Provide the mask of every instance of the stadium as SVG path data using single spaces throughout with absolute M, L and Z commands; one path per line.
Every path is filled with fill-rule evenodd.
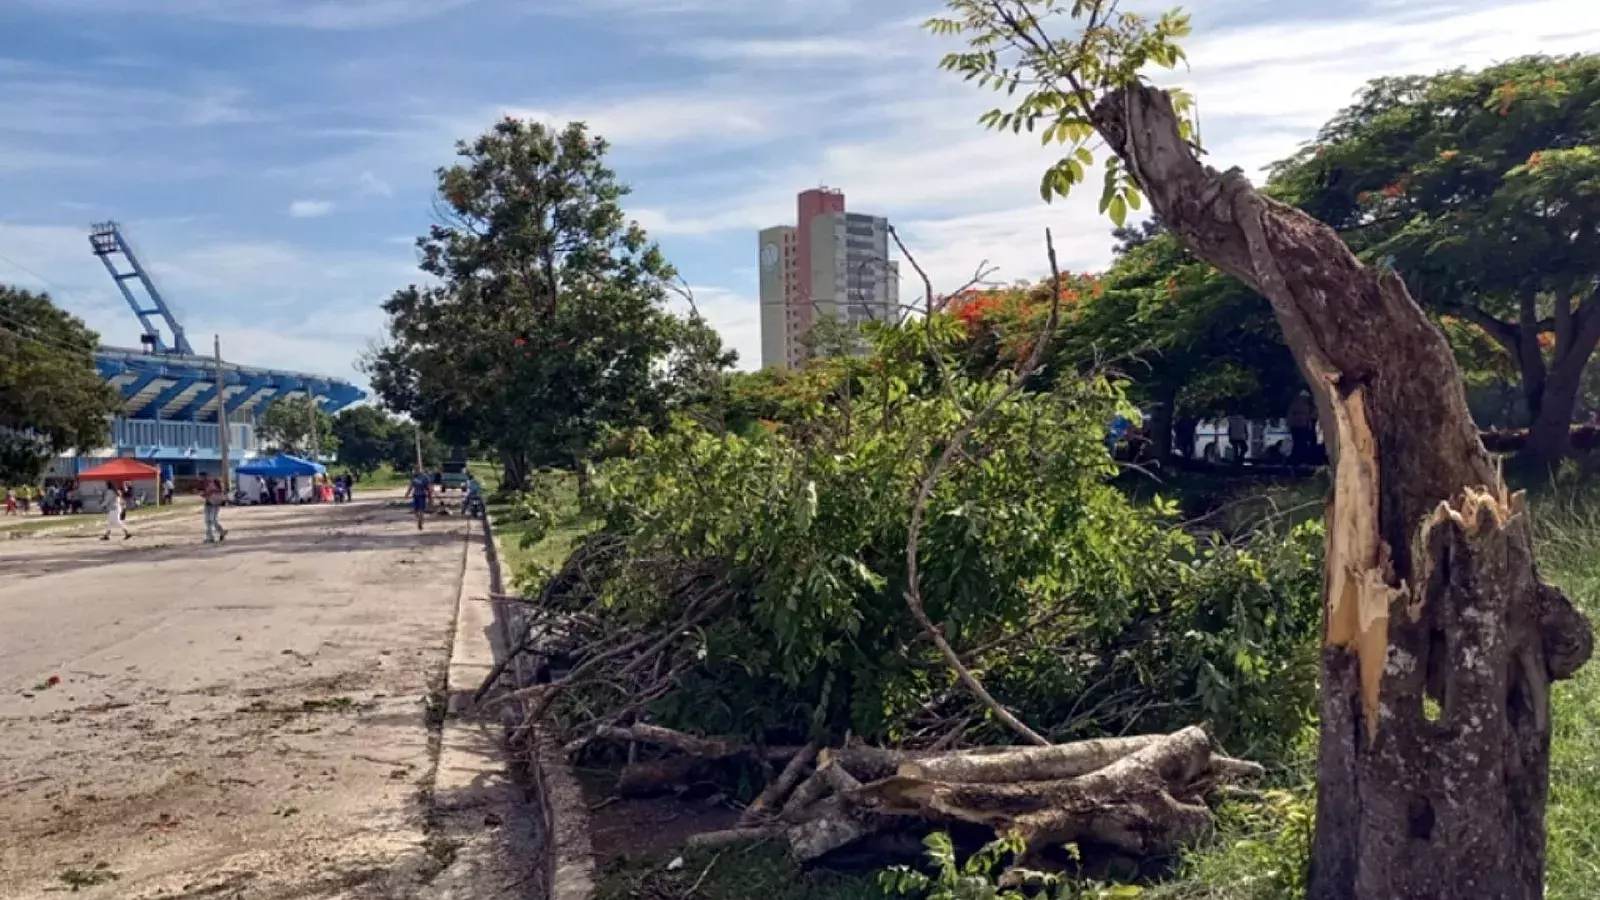
M 228 423 L 228 469 L 263 454 L 256 427 L 261 413 L 276 399 L 312 396 L 324 412 L 332 413 L 365 399 L 366 392 L 344 380 L 309 373 L 233 364 L 196 351 L 116 222 L 94 225 L 89 236 L 91 246 L 141 325 L 140 348 L 101 346 L 94 356 L 99 375 L 120 392 L 123 404 L 111 424 L 111 445 L 91 454 L 62 456 L 52 461 L 49 476 L 67 479 L 112 457 L 130 457 L 166 467 L 177 477 L 221 474 L 222 462 L 219 419 Z

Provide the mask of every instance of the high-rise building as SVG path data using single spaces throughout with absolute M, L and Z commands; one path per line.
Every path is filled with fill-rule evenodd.
M 821 187 L 798 194 L 796 226 L 775 226 L 759 232 L 762 363 L 764 367 L 804 368 L 810 349 L 807 339 L 816 323 L 827 319 L 854 327 L 868 321 L 897 321 L 899 314 L 899 265 L 889 259 L 888 220 L 846 211 L 843 193 Z

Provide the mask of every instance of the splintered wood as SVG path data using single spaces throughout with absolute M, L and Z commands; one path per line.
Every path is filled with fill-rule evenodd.
M 1192 726 L 1172 734 L 1090 740 L 1060 745 L 913 753 L 872 748 L 744 748 L 752 758 L 788 762 L 732 830 L 696 836 L 691 843 L 698 848 L 784 837 L 798 860 L 811 861 L 847 847 L 869 848 L 873 838 L 891 833 L 964 824 L 988 827 L 998 835 L 1017 832 L 1024 840 L 1028 858 L 1050 847 L 1082 841 L 1136 856 L 1165 855 L 1200 836 L 1212 820 L 1205 800 L 1218 787 L 1256 780 L 1264 774 L 1260 765 L 1216 754 L 1204 729 Z M 603 733 L 596 738 L 647 742 L 675 754 L 645 765 L 654 773 L 688 772 L 695 760 L 728 759 L 732 743 L 637 726 Z M 630 791 L 638 776 L 628 775 Z

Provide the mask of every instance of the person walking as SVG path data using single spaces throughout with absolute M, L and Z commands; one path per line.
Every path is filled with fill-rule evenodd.
M 225 502 L 225 496 L 220 479 L 212 478 L 207 481 L 204 493 L 204 503 L 205 543 L 224 542 L 228 532 L 220 523 L 220 511 Z
M 422 466 L 417 465 L 408 486 L 408 493 L 410 498 L 412 510 L 416 518 L 417 529 L 422 530 L 424 526 L 424 518 L 432 495 L 433 483 L 431 478 L 424 470 Z
M 1291 434 L 1291 462 L 1301 464 L 1309 464 L 1314 460 L 1316 417 L 1316 413 L 1309 391 L 1302 390 L 1290 405 L 1287 416 L 1289 429 Z
M 1249 448 L 1250 424 L 1249 420 L 1239 412 L 1235 412 L 1227 418 L 1228 439 L 1231 446 L 1233 462 L 1238 465 L 1243 465 Z
M 4 504 L 4 516 L 17 516 L 17 500 L 15 490 L 9 487 L 5 489 Z
M 113 530 L 120 530 L 124 540 L 131 538 L 131 532 L 127 529 L 123 519 L 125 514 L 123 492 L 115 483 L 108 481 L 105 485 L 102 501 L 106 515 L 106 529 L 102 537 L 102 541 L 109 541 Z

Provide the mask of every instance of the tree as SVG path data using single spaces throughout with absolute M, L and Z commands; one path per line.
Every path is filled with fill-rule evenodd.
M 384 459 L 396 472 L 410 472 L 417 464 L 420 450 L 421 463 L 426 471 L 436 471 L 441 468 L 449 452 L 447 445 L 428 429 L 420 428 L 414 423 L 396 419 L 387 445 Z
M 337 446 L 333 418 L 318 406 L 315 411 L 315 448 L 312 441 L 310 399 L 302 395 L 276 399 L 263 411 L 257 426 L 259 439 L 283 452 L 293 452 L 306 457 L 334 452 Z
M 333 417 L 331 432 L 338 448 L 339 464 L 357 474 L 364 475 L 376 470 L 391 457 L 391 448 L 403 423 L 377 407 L 362 405 L 344 409 Z M 405 429 L 406 433 L 403 437 L 409 438 L 409 429 Z M 401 467 L 398 471 L 405 471 L 407 467 Z
M 100 338 L 79 319 L 56 307 L 48 296 L 0 285 L 0 484 L 36 481 L 52 456 L 71 450 L 86 452 L 104 447 L 109 437 L 109 418 L 120 408 L 120 395 L 98 375 L 93 357 Z
M 1456 70 L 1435 75 L 1377 79 L 1370 83 L 1357 102 L 1324 127 L 1316 142 L 1277 169 L 1273 190 L 1337 229 L 1363 258 L 1397 268 L 1419 303 L 1477 324 L 1516 362 L 1531 431 L 1528 449 L 1539 461 L 1553 462 L 1569 451 L 1569 431 L 1585 368 L 1600 341 L 1600 121 L 1600 55 L 1562 57 L 1526 57 L 1475 72 Z
M 954 15 L 929 23 L 936 33 L 967 37 L 967 49 L 946 56 L 943 66 L 1017 98 L 1012 109 L 988 112 L 982 122 L 1018 132 L 1042 127 L 1044 139 L 1066 145 L 1065 157 L 1046 172 L 1041 190 L 1048 200 L 1084 182 L 1097 136 L 1109 150 L 1101 206 L 1118 225 L 1146 196 L 1166 227 L 1190 252 L 1265 296 L 1315 400 L 1335 471 L 1328 512 L 1316 832 L 1309 894 L 1312 900 L 1485 897 L 1531 900 L 1542 896 L 1550 731 L 1550 682 L 1573 675 L 1593 651 L 1591 626 L 1561 592 L 1538 578 L 1523 497 L 1511 494 L 1473 427 L 1452 349 L 1392 267 L 1362 264 L 1331 227 L 1254 189 L 1237 169 L 1219 173 L 1199 159 L 1186 96 L 1150 86 L 1140 74 L 1149 64 L 1171 68 L 1185 58 L 1176 41 L 1189 32 L 1186 16 L 1170 12 L 1152 21 L 1117 9 L 1113 0 L 948 0 Z M 1049 26 L 1064 17 L 1081 27 L 1071 37 L 1052 34 Z
M 390 408 L 408 413 L 451 443 L 466 444 L 480 437 L 498 449 L 510 485 L 524 484 L 532 464 L 558 463 L 575 467 L 583 484 L 594 443 L 606 427 L 660 420 L 670 403 L 667 357 L 686 339 L 704 343 L 704 327 L 669 315 L 664 303 L 673 271 L 637 223 L 626 221 L 619 201 L 629 192 L 603 163 L 608 144 L 576 122 L 561 130 L 508 118 L 474 141 L 458 143 L 459 164 L 438 171 L 440 222 L 418 241 L 423 271 L 439 280 L 437 285 L 399 290 L 385 303 L 391 338 L 367 360 L 374 387 Z

